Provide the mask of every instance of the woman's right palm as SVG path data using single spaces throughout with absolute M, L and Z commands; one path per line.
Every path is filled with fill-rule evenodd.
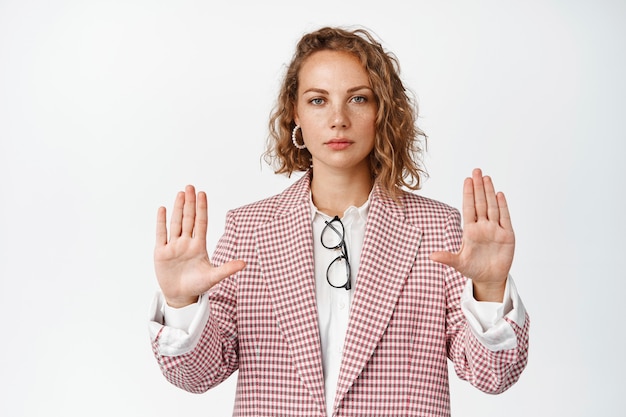
M 175 201 L 170 226 L 169 241 L 166 223 L 166 211 L 165 207 L 160 207 L 157 215 L 156 244 L 154 254 L 155 270 L 158 282 L 168 305 L 179 308 L 194 303 L 201 294 L 207 291 L 221 280 L 243 269 L 246 264 L 242 261 L 236 260 L 228 262 L 218 267 L 212 265 L 208 256 L 206 245 L 207 223 L 208 223 L 206 194 L 202 192 L 198 193 L 196 202 L 196 194 L 193 186 L 188 185 L 183 192 L 179 192 Z

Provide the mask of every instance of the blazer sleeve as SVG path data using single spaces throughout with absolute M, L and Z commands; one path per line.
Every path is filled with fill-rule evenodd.
M 161 347 L 160 340 L 166 327 L 161 328 L 152 344 L 152 350 L 166 379 L 176 386 L 189 392 L 198 393 L 204 392 L 225 380 L 238 368 L 238 358 L 237 305 L 236 297 L 237 289 L 237 275 L 225 279 L 215 286 L 204 296 L 208 297 L 209 307 L 208 318 L 197 343 L 188 353 L 173 356 L 167 354 L 166 349 Z M 225 231 L 217 245 L 212 261 L 216 266 L 233 259 L 237 259 L 236 228 L 234 216 L 229 211 L 226 221 Z
M 495 394 L 503 392 L 512 386 L 519 378 L 527 363 L 529 335 L 529 318 L 525 310 L 523 323 L 519 325 L 508 317 L 504 318 L 515 334 L 517 342 L 513 348 L 494 351 L 482 344 L 471 329 L 464 314 L 461 309 L 461 295 L 468 279 L 452 268 L 446 267 L 445 284 L 447 301 L 446 314 L 447 325 L 446 330 L 448 356 L 453 362 L 456 373 L 460 378 L 468 381 L 474 386 L 487 393 Z M 456 252 L 460 249 L 462 234 L 460 213 L 456 209 L 452 209 L 446 221 L 444 237 L 444 250 Z

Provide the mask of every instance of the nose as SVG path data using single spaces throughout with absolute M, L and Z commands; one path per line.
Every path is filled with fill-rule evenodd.
M 335 129 L 347 128 L 349 125 L 349 118 L 347 112 L 347 110 L 343 104 L 339 104 L 332 107 L 331 121 L 331 127 Z

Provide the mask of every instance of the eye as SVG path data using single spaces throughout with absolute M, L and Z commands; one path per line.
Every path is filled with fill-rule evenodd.
M 366 99 L 368 98 L 364 96 L 356 96 L 352 98 L 352 101 L 359 104 L 361 103 L 365 103 L 369 100 Z
M 324 104 L 324 99 L 322 98 L 314 98 L 308 101 L 310 102 L 310 103 L 317 106 Z

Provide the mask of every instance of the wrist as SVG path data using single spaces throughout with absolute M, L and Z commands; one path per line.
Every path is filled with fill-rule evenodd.
M 503 301 L 506 285 L 506 281 L 495 283 L 487 283 L 473 282 L 473 293 L 475 301 L 488 302 L 495 302 L 500 303 Z
M 188 297 L 180 299 L 168 299 L 166 296 L 165 300 L 168 306 L 172 308 L 177 308 L 177 309 L 186 307 L 197 302 L 199 298 L 198 296 L 193 296 L 195 297 Z

